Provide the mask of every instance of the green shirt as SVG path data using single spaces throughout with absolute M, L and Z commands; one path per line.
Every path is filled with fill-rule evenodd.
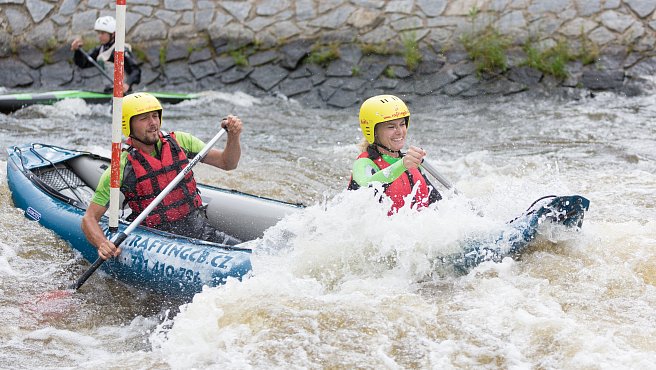
M 110 195 L 110 177 L 111 167 L 106 169 L 101 177 L 97 188 L 92 199 L 93 202 L 101 206 L 106 207 L 109 205 Z M 204 148 L 205 143 L 191 134 L 183 132 L 175 132 L 176 139 L 181 148 L 188 153 L 199 153 Z M 128 151 L 122 151 L 120 158 L 120 183 L 123 184 L 123 174 L 127 161 Z M 161 148 L 162 143 L 160 140 L 156 145 L 158 150 Z M 155 156 L 157 152 L 153 151 L 150 155 Z
M 353 179 L 359 186 L 364 187 L 368 186 L 372 183 L 376 182 L 384 184 L 391 183 L 397 179 L 403 172 L 407 170 L 401 157 L 393 157 L 383 154 L 382 159 L 391 165 L 383 170 L 382 170 L 369 158 L 359 158 L 354 163 L 352 172 L 353 176 Z

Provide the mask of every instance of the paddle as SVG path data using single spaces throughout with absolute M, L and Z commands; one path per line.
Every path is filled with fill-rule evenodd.
M 78 50 L 85 56 L 87 60 L 95 66 L 109 81 L 113 83 L 114 82 L 113 77 L 110 76 L 106 70 L 102 67 L 86 52 L 81 48 L 76 49 Z
M 226 131 L 223 127 L 205 146 L 171 182 L 163 190 L 135 220 L 122 232 L 117 233 L 113 235 L 111 240 L 114 245 L 119 246 L 127 237 L 148 215 L 163 199 L 183 178 L 199 161 L 203 159 L 211 148 Z M 105 261 L 99 256 L 92 266 L 76 281 L 67 288 L 70 290 L 78 290 L 86 281 Z
M 454 193 L 456 194 L 460 194 L 458 190 L 443 176 L 440 174 L 430 162 L 424 159 L 422 162 L 422 167 L 430 174 L 449 190 L 453 189 Z

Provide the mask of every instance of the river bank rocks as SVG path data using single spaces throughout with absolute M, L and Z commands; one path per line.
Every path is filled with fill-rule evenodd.
M 412 97 L 440 95 L 467 98 L 524 93 L 548 94 L 576 98 L 602 90 L 632 95 L 650 92 L 653 86 L 650 78 L 656 70 L 656 2 L 649 0 L 470 0 L 457 2 L 418 0 L 256 0 L 219 2 L 196 0 L 135 0 L 128 3 L 126 38 L 132 45 L 142 67 L 142 80 L 136 90 L 187 92 L 212 90 L 245 92 L 254 96 L 275 95 L 295 99 L 310 107 L 349 108 L 376 94 L 391 93 Z M 103 76 L 95 68 L 79 69 L 73 63 L 69 45 L 74 36 L 84 36 L 88 50 L 96 35 L 89 29 L 98 16 L 114 14 L 114 2 L 106 0 L 0 0 L 0 85 L 7 91 L 25 90 L 82 89 L 99 90 L 104 85 Z M 486 68 L 472 51 L 472 39 L 492 43 L 504 40 L 502 64 Z M 557 74 L 539 63 L 562 44 L 574 51 L 586 50 L 588 54 L 563 60 Z M 478 43 L 488 53 L 495 52 Z

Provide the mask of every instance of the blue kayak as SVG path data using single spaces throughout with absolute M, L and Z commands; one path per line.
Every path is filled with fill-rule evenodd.
M 452 266 L 461 273 L 467 273 L 480 264 L 487 261 L 499 262 L 507 257 L 517 259 L 524 253 L 538 235 L 539 227 L 546 223 L 559 224 L 569 228 L 581 228 L 585 213 L 589 208 L 589 200 L 579 195 L 563 196 L 556 196 L 552 195 L 543 197 L 535 201 L 522 215 L 507 223 L 499 234 L 490 240 L 475 239 L 465 241 L 462 252 L 443 258 L 441 262 Z
M 41 144 L 8 147 L 7 178 L 15 206 L 24 210 L 26 218 L 36 221 L 55 232 L 65 240 L 87 260 L 93 262 L 98 258 L 97 251 L 87 240 L 80 227 L 82 217 L 99 181 L 100 176 L 110 164 L 110 160 L 90 153 Z M 251 271 L 250 250 L 247 242 L 234 246 L 229 246 L 176 235 L 139 225 L 121 245 L 122 252 L 119 257 L 106 261 L 101 268 L 110 275 L 128 284 L 172 296 L 189 297 L 202 290 L 203 285 L 214 286 L 224 283 L 230 277 L 240 279 Z M 242 240 L 249 241 L 262 236 L 265 230 L 287 215 L 300 210 L 302 206 L 221 188 L 198 184 L 208 217 L 219 229 Z M 109 236 L 108 217 L 101 219 L 101 227 Z M 122 219 L 118 230 L 123 231 L 130 224 Z M 129 209 L 123 212 L 124 216 L 129 215 Z
M 286 216 L 303 209 L 302 205 L 289 203 L 226 189 L 199 184 L 208 217 L 216 228 L 247 242 L 234 246 L 223 245 L 185 237 L 142 226 L 137 227 L 121 245 L 123 251 L 119 257 L 107 261 L 101 267 L 106 273 L 128 284 L 172 296 L 189 297 L 200 291 L 204 285 L 215 286 L 222 284 L 230 277 L 241 279 L 251 271 L 249 242 L 262 236 L 264 231 Z M 90 262 L 97 260 L 97 251 L 87 240 L 80 227 L 81 220 L 103 172 L 110 164 L 110 160 L 90 153 L 43 144 L 29 144 L 8 148 L 7 179 L 16 207 L 23 209 L 27 218 L 36 221 L 55 232 Z M 498 262 L 507 257 L 516 258 L 526 251 L 538 234 L 540 226 L 546 223 L 554 223 L 573 228 L 580 228 L 590 201 L 579 195 L 566 196 L 547 196 L 538 200 L 523 214 L 501 227 L 499 232 L 488 238 L 478 238 L 463 241 L 461 252 L 441 258 L 437 263 L 447 265 L 462 273 L 466 273 L 484 261 Z M 123 210 L 119 228 L 122 232 L 130 224 L 123 219 L 130 214 L 129 209 Z M 101 226 L 109 236 L 108 218 L 103 216 Z

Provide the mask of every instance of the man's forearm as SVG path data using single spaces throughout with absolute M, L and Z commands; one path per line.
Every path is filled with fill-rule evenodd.
M 224 165 L 224 170 L 231 170 L 237 168 L 238 163 L 240 159 L 241 153 L 240 138 L 232 138 L 229 136 L 223 153 Z

